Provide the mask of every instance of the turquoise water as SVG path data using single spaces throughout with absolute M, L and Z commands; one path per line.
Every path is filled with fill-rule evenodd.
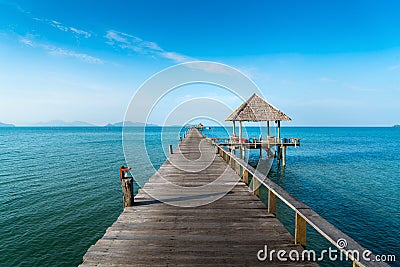
M 19 128 L 0 128 L 0 266 L 75 266 L 80 263 L 86 250 L 100 238 L 122 211 L 121 192 L 117 169 L 124 161 L 121 139 L 121 128 L 34 128 L 23 127 Z M 275 164 L 268 176 L 325 218 L 367 248 L 379 254 L 395 254 L 399 260 L 400 214 L 399 208 L 400 192 L 400 150 L 398 143 L 400 136 L 400 128 L 283 128 L 282 135 L 302 138 L 302 147 L 288 150 L 288 165 L 283 173 Z M 153 128 L 146 133 L 146 148 L 156 168 L 165 160 L 160 143 L 178 145 L 178 128 L 164 128 L 163 141 L 159 141 L 161 128 Z M 141 165 L 140 158 L 145 156 L 146 151 L 137 151 L 137 163 L 133 166 L 135 178 L 144 179 L 150 177 L 152 171 Z M 292 215 L 286 211 L 278 214 L 290 229 Z M 206 134 L 220 136 L 226 133 L 220 129 L 214 128 Z M 310 233 L 310 242 L 320 242 L 316 234 Z M 257 162 L 254 154 L 250 161 Z M 131 127 L 133 133 L 138 130 Z

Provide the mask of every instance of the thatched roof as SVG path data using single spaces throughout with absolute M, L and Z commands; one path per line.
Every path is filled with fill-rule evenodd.
M 231 114 L 226 118 L 226 121 L 287 121 L 291 120 L 289 117 L 266 101 L 262 98 L 256 94 L 253 94 L 250 98 L 241 105 Z

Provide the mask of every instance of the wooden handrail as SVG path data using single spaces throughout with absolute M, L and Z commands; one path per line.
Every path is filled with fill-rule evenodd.
M 221 145 L 217 143 L 213 143 L 216 148 L 216 154 L 218 154 L 242 177 L 242 181 L 248 184 L 248 174 L 252 175 L 252 193 L 259 196 L 259 185 L 263 185 L 269 190 L 268 197 L 268 213 L 276 214 L 276 196 L 290 208 L 294 210 L 296 215 L 295 220 L 295 232 L 294 243 L 306 246 L 306 225 L 308 224 L 314 228 L 319 233 L 332 244 L 347 256 L 349 260 L 353 261 L 353 266 L 363 266 L 367 267 L 380 266 L 390 266 L 384 262 L 375 261 L 376 257 L 373 253 L 367 255 L 371 261 L 368 261 L 362 257 L 364 251 L 368 251 L 354 240 L 323 218 L 304 203 L 294 197 L 259 171 L 255 169 L 242 159 L 231 153 Z M 344 248 L 337 242 L 344 239 L 347 243 Z M 358 260 L 356 257 L 355 251 L 358 251 Z M 237 169 L 239 165 L 239 172 Z

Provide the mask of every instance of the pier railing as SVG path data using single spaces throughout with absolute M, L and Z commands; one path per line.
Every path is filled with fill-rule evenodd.
M 276 202 L 276 198 L 278 198 L 295 212 L 295 222 L 294 243 L 306 246 L 306 227 L 307 223 L 344 254 L 346 258 L 353 262 L 353 267 L 364 266 L 389 266 L 388 264 L 379 261 L 377 257 L 368 250 L 361 246 L 354 240 L 327 221 L 305 204 L 294 197 L 277 184 L 255 169 L 242 159 L 231 153 L 220 144 L 214 143 L 216 151 L 231 167 L 251 189 L 254 195 L 260 196 L 260 186 L 262 185 L 268 189 L 268 200 L 267 209 L 268 213 L 275 214 L 277 209 Z M 251 186 L 248 182 L 251 174 Z

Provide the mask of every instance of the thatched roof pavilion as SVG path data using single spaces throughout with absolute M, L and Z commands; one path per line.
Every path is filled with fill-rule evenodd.
M 231 114 L 226 118 L 226 121 L 290 121 L 291 119 L 285 114 L 276 108 L 258 95 L 254 93 L 250 98 L 241 105 Z
M 239 130 L 239 134 L 240 142 L 242 139 L 242 121 L 250 121 L 254 122 L 265 121 L 267 122 L 268 134 L 269 136 L 269 121 L 278 121 L 278 139 L 280 139 L 280 121 L 290 121 L 291 118 L 259 96 L 254 93 L 249 99 L 242 104 L 231 114 L 226 118 L 226 121 L 233 121 L 233 134 L 236 135 L 235 130 L 235 122 L 239 121 L 240 125 Z

